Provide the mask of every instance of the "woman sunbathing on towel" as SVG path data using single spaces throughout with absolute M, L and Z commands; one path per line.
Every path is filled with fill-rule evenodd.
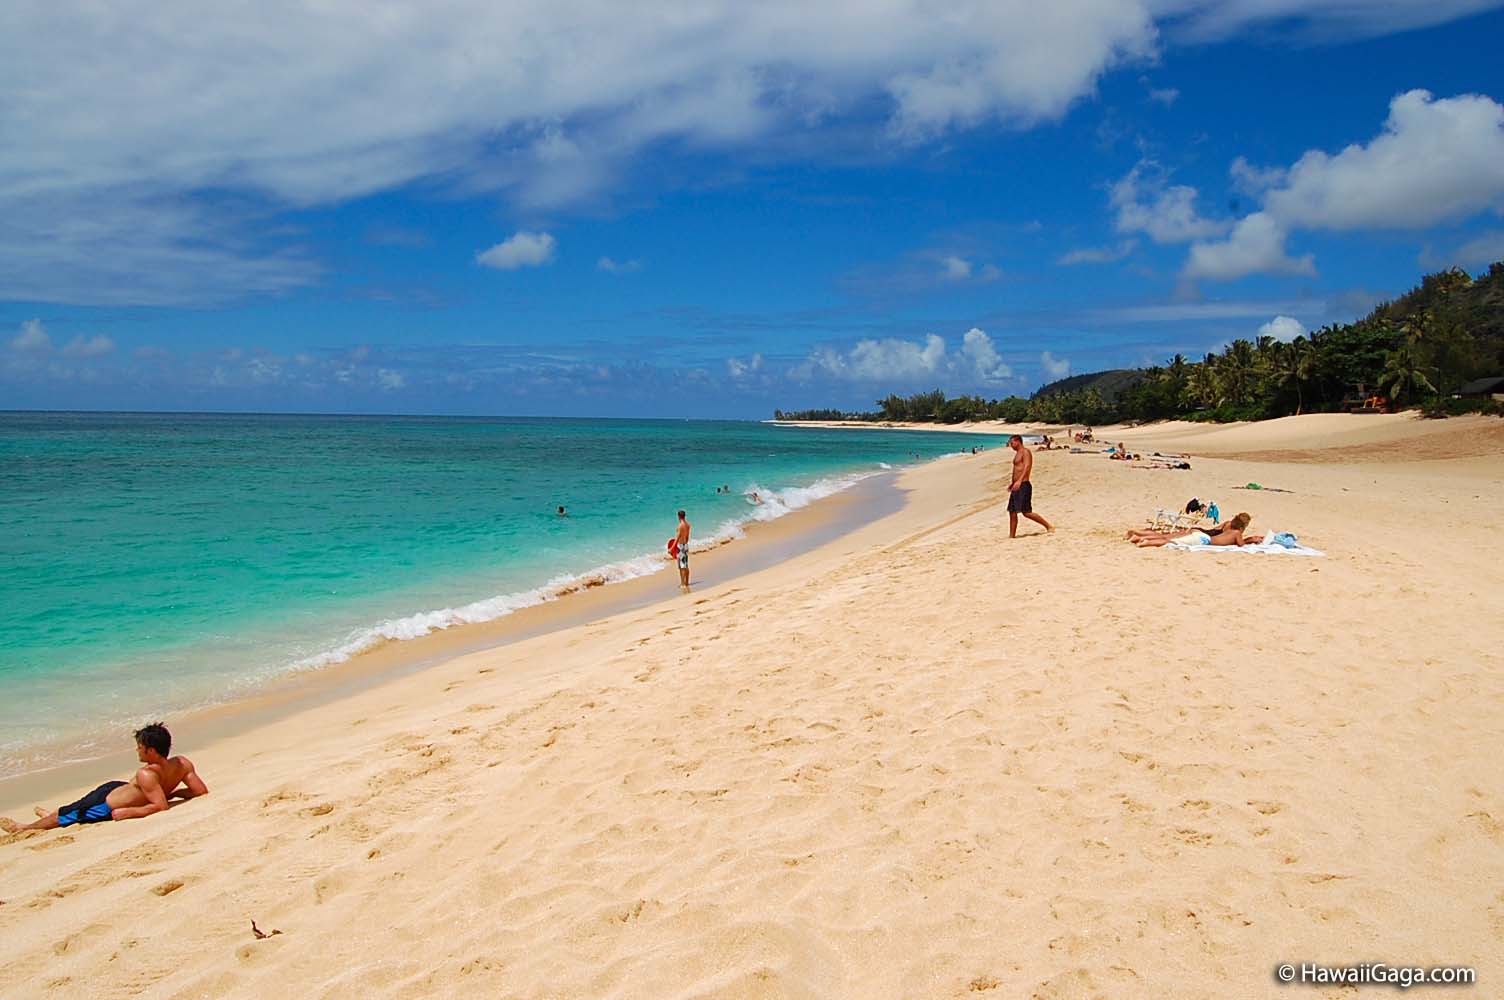
M 1178 540 L 1188 544 L 1201 544 L 1219 546 L 1237 546 L 1256 542 L 1253 537 L 1245 538 L 1243 533 L 1252 519 L 1248 513 L 1240 513 L 1229 521 L 1211 530 L 1191 528 L 1165 532 L 1143 532 L 1131 529 L 1126 537 L 1139 547 L 1159 547 Z

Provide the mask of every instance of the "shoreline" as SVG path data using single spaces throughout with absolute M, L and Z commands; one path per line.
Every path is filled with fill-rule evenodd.
M 170 725 L 178 745 L 199 745 L 243 735 L 250 730 L 423 671 L 460 656 L 487 651 L 679 597 L 676 571 L 666 559 L 661 570 L 620 580 L 589 583 L 590 573 L 576 577 L 576 585 L 540 602 L 481 622 L 462 622 L 409 639 L 387 639 L 337 662 L 278 675 L 239 697 L 174 713 Z M 896 470 L 877 473 L 772 520 L 743 522 L 741 537 L 716 538 L 707 548 L 692 551 L 692 582 L 697 590 L 708 577 L 712 585 L 752 573 L 805 549 L 820 546 L 900 509 L 905 501 Z M 126 775 L 135 767 L 134 753 L 127 749 L 91 756 L 69 757 L 52 766 L 0 776 L 0 814 L 67 795 L 70 789 L 92 783 L 104 771 Z M 58 745 L 59 755 L 69 753 L 66 746 Z
M 1495 602 L 1504 584 L 1504 542 L 1455 526 L 1504 486 L 1504 448 L 1466 422 L 1446 429 L 1316 421 L 1204 442 L 1208 450 L 1296 456 L 1286 461 L 1209 456 L 1188 470 L 1151 471 L 1089 453 L 1037 453 L 1035 504 L 1059 529 L 1007 535 L 1005 450 L 914 467 L 898 475 L 900 510 L 735 580 L 447 661 L 202 747 L 184 745 L 214 793 L 146 820 L 0 838 L 0 978 L 27 996 L 70 996 L 90 982 L 151 996 L 620 996 L 1241 996 L 1265 987 L 1271 967 L 1302 955 L 1472 966 L 1483 983 L 1504 974 L 1497 930 L 1504 919 L 1504 788 L 1495 761 L 1504 740 L 1504 682 Z M 1258 529 L 1291 529 L 1326 558 L 1134 548 L 1121 529 L 1192 494 L 1249 510 Z M 1253 479 L 1289 492 L 1227 493 Z M 1438 459 L 1409 462 L 1420 440 Z M 283 933 L 256 940 L 248 921 Z

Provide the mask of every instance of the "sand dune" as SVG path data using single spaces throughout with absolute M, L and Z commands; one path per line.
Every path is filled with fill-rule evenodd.
M 1191 471 L 1149 471 L 1093 455 L 1039 454 L 1036 503 L 1062 530 L 1007 540 L 1003 451 L 942 461 L 906 474 L 907 509 L 783 565 L 650 607 L 455 661 L 192 752 L 215 792 L 154 819 L 0 840 L 0 995 L 126 997 L 1186 997 L 1345 996 L 1349 993 L 1275 985 L 1270 970 L 1281 961 L 1476 964 L 1482 997 L 1504 973 L 1504 675 L 1496 604 L 1504 581 L 1504 543 L 1476 524 L 1504 480 L 1504 454 L 1400 464 L 1344 464 L 1350 447 L 1473 449 L 1493 430 L 1473 420 L 1424 424 L 1355 416 L 1154 435 L 1154 442 L 1243 453 L 1320 452 L 1333 461 L 1289 463 L 1197 457 Z M 1325 560 L 1140 551 L 1117 540 L 1123 527 L 1196 494 L 1326 549 Z M 1252 479 L 1293 493 L 1234 493 Z

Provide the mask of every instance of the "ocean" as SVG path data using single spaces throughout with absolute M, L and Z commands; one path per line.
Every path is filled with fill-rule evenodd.
M 682 506 L 695 526 L 695 547 L 736 537 L 752 521 L 773 519 L 890 469 L 982 445 L 1000 447 L 1004 439 L 902 431 L 791 428 L 751 422 L 347 416 L 96 413 L 0 413 L 0 777 L 33 769 L 60 745 L 79 757 L 118 747 L 122 730 L 146 719 L 241 698 L 279 677 L 332 665 L 388 639 L 409 639 L 453 624 L 491 620 L 549 599 L 584 577 L 618 581 L 670 568 L 661 555 Z

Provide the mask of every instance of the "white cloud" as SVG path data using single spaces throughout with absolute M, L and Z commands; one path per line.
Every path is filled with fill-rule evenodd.
M 1235 189 L 1254 196 L 1261 196 L 1273 186 L 1283 183 L 1287 175 L 1287 170 L 1278 167 L 1262 168 L 1251 165 L 1246 158 L 1239 156 L 1232 162 L 1229 171 Z
M 1257 212 L 1246 217 L 1237 223 L 1227 240 L 1213 243 L 1198 242 L 1192 245 L 1188 259 L 1182 273 L 1184 277 L 1229 280 L 1257 273 L 1266 273 L 1311 276 L 1315 274 L 1314 259 L 1309 253 L 1299 258 L 1290 258 L 1285 249 L 1287 234 L 1279 222 L 1263 212 Z
M 944 340 L 935 334 L 928 334 L 922 343 L 891 339 L 859 341 L 847 354 L 828 349 L 817 352 L 813 359 L 816 365 L 834 377 L 858 380 L 903 379 L 933 374 L 940 370 L 945 359 L 946 347 Z
M 1306 327 L 1298 320 L 1289 316 L 1279 315 L 1260 326 L 1257 336 L 1262 337 L 1271 337 L 1278 341 L 1285 342 L 1291 341 L 1307 332 Z
M 759 372 L 763 368 L 764 360 L 760 353 L 754 353 L 746 362 L 734 357 L 728 358 L 726 362 L 728 374 L 734 379 L 740 379 Z
M 847 352 L 828 347 L 816 350 L 805 363 L 791 370 L 790 375 L 804 381 L 818 374 L 851 381 L 878 381 L 900 384 L 922 379 L 946 377 L 971 383 L 1001 381 L 1012 377 L 1012 370 L 1002 359 L 989 335 L 976 327 L 963 334 L 960 351 L 948 354 L 946 341 L 935 333 L 927 334 L 922 341 L 908 341 L 894 338 L 860 341 Z
M 635 273 L 641 269 L 641 261 L 636 259 L 619 262 L 608 256 L 601 256 L 597 262 L 597 270 L 613 274 Z
M 1151 88 L 1148 95 L 1150 100 L 1162 104 L 1166 107 L 1171 107 L 1180 95 L 1180 91 L 1176 88 Z
M 942 278 L 947 281 L 957 282 L 974 281 L 985 283 L 994 281 L 1001 277 L 1001 271 L 994 264 L 987 264 L 977 267 L 972 261 L 955 254 L 944 254 L 939 257 Z
M 1251 26 L 1263 29 L 1276 25 L 1303 42 L 1351 41 L 1440 24 L 1499 6 L 1499 0 L 1435 0 L 1425 3 L 1397 2 L 1393 0 L 1233 0 L 1224 3 L 1205 0 L 1155 0 L 1154 6 L 1159 13 L 1173 17 L 1170 27 L 1173 35 L 1200 42 L 1223 39 Z
M 1285 238 L 1296 230 L 1418 229 L 1467 218 L 1489 208 L 1504 211 L 1504 106 L 1481 94 L 1438 99 L 1425 90 L 1413 90 L 1394 96 L 1380 134 L 1366 144 L 1353 143 L 1334 155 L 1310 149 L 1289 168 L 1257 168 L 1240 156 L 1229 169 L 1236 187 L 1263 196 L 1263 207 L 1241 220 L 1225 243 L 1193 245 L 1183 275 L 1227 280 L 1255 273 L 1314 275 L 1314 259 L 1309 255 L 1295 259 L 1285 254 Z
M 950 255 L 941 258 L 941 264 L 944 276 L 949 280 L 964 280 L 970 278 L 972 274 L 972 266 L 970 262 L 958 256 Z
M 1159 55 L 1158 19 L 1178 34 L 1220 38 L 1249 23 L 1319 25 L 1362 35 L 1437 23 L 1487 6 L 1491 0 L 1441 0 L 1423 5 L 1380 0 L 1070 0 L 1044 5 L 1008 0 L 949 4 L 941 17 L 930 3 L 896 0 L 880 4 L 647 0 L 638 3 L 463 0 L 372 8 L 364 2 L 103 5 L 82 0 L 8 5 L 0 41 L 0 133 L 6 137 L 0 168 L 0 298 L 116 305 L 208 304 L 247 294 L 280 294 L 319 280 L 319 267 L 268 222 L 277 213 L 337 204 L 424 181 L 464 193 L 499 192 L 511 206 L 534 210 L 570 205 L 608 192 L 642 150 L 754 149 L 770 157 L 812 156 L 870 142 L 879 129 L 906 143 L 987 122 L 1023 126 L 1058 118 L 1093 92 L 1104 71 Z
M 1119 232 L 1144 232 L 1156 243 L 1177 243 L 1219 235 L 1229 229 L 1228 223 L 1202 218 L 1195 207 L 1197 192 L 1195 188 L 1184 185 L 1169 185 L 1164 170 L 1151 161 L 1142 161 L 1110 189 L 1110 203 L 1117 213 L 1115 226 Z
M 376 371 L 376 383 L 382 390 L 394 390 L 403 388 L 406 383 L 404 375 L 391 369 L 381 368 Z
M 11 347 L 17 351 L 27 353 L 49 353 L 52 348 L 52 343 L 43 323 L 38 319 L 32 319 L 21 322 L 18 334 L 10 340 Z
M 1457 249 L 1453 257 L 1461 264 L 1473 267 L 1480 267 L 1504 260 L 1504 230 L 1495 230 L 1481 234 Z
M 1012 377 L 1012 369 L 1003 362 L 990 336 L 978 328 L 973 327 L 964 334 L 961 352 L 962 356 L 978 377 L 990 381 L 1002 380 Z
M 551 262 L 555 256 L 556 241 L 552 234 L 520 231 L 507 239 L 476 255 L 476 262 L 487 267 L 507 271 L 527 267 L 538 267 Z
M 1381 133 L 1366 145 L 1353 143 L 1334 156 L 1314 149 L 1304 154 L 1288 171 L 1283 183 L 1267 192 L 1263 210 L 1290 228 L 1349 230 L 1377 228 L 1413 229 L 1461 219 L 1491 207 L 1504 207 L 1504 106 L 1481 94 L 1435 100 L 1427 90 L 1413 90 L 1394 97 Z
M 1068 359 L 1055 357 L 1050 351 L 1043 351 L 1040 356 L 1040 363 L 1041 369 L 1046 378 L 1052 381 L 1067 377 L 1070 373 L 1070 363 Z
M 1133 252 L 1139 242 L 1135 239 L 1127 239 L 1112 247 L 1083 248 L 1068 252 L 1059 258 L 1057 263 L 1064 266 L 1091 263 L 1111 263 L 1125 258 Z
M 62 352 L 66 355 L 77 357 L 97 357 L 112 353 L 115 349 L 115 344 L 109 337 L 101 335 L 86 338 L 80 335 L 73 338 L 63 347 Z

